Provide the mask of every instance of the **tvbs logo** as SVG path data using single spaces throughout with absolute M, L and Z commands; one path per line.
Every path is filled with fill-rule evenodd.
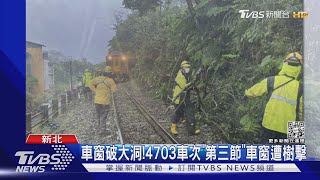
M 301 19 L 308 17 L 309 16 L 308 12 L 293 12 L 292 16 L 294 17 L 292 18 L 303 18 Z
M 44 172 L 45 170 L 45 165 L 52 165 L 59 164 L 60 162 L 60 160 L 61 154 L 51 154 L 53 155 L 45 154 L 39 154 L 35 156 L 34 151 L 19 151 L 14 155 L 20 157 L 18 162 L 19 164 L 16 169 L 16 172 Z
M 239 13 L 241 13 L 241 18 L 264 18 L 265 15 L 263 14 L 266 12 L 262 11 L 251 11 L 251 12 L 248 10 L 239 10 Z

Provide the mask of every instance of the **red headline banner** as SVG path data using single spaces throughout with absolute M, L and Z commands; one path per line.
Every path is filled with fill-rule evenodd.
M 30 134 L 27 139 L 26 142 L 26 144 L 78 144 L 78 141 L 75 135 L 73 134 Z

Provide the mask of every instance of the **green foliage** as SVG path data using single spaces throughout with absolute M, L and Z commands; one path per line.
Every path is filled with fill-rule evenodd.
M 123 3 L 124 7 L 132 10 L 138 10 L 141 15 L 145 14 L 146 12 L 150 10 L 154 10 L 160 3 L 161 5 L 161 0 L 123 0 Z
M 68 62 L 63 62 L 57 63 L 54 65 L 55 83 L 54 82 L 55 86 L 56 95 L 57 94 L 61 93 L 70 88 L 71 73 L 69 72 L 72 71 L 72 82 L 74 86 L 78 85 L 82 80 L 82 76 L 86 68 L 87 69 L 93 73 L 95 69 L 96 68 L 92 64 L 86 61 L 73 60 L 71 64 L 70 64 L 69 60 Z M 102 67 L 101 66 L 101 65 L 96 65 L 96 67 Z M 72 66 L 72 70 L 71 70 L 70 65 Z
M 240 124 L 241 124 L 243 128 L 241 130 L 245 132 L 246 133 L 255 133 L 259 131 L 259 126 L 257 122 L 255 120 L 254 122 L 254 117 L 250 117 L 248 114 L 244 116 L 240 119 Z
M 36 79 L 32 76 L 27 76 L 26 81 L 26 111 L 29 112 L 33 112 L 37 111 L 37 109 L 40 105 L 40 104 L 44 102 L 44 98 L 43 95 L 39 95 L 35 94 L 34 89 L 37 85 L 38 83 L 37 79 Z
M 276 75 L 281 67 L 282 61 L 286 54 L 292 51 L 301 51 L 303 44 L 303 21 L 296 19 L 240 19 L 239 9 L 247 9 L 276 11 L 280 9 L 290 11 L 301 10 L 303 4 L 298 0 L 281 0 L 277 1 L 267 0 L 259 0 L 250 2 L 246 0 L 230 0 L 218 1 L 204 0 L 194 4 L 194 18 L 187 6 L 166 6 L 162 9 L 152 8 L 143 14 L 132 13 L 127 19 L 115 25 L 116 34 L 109 43 L 110 49 L 128 52 L 137 58 L 137 63 L 132 72 L 134 76 L 142 82 L 148 91 L 153 92 L 157 98 L 162 98 L 165 102 L 170 102 L 176 73 L 182 60 L 186 59 L 190 61 L 194 70 L 202 69 L 199 77 L 196 85 L 200 91 L 201 103 L 197 97 L 192 98 L 196 105 L 204 105 L 195 115 L 200 122 L 215 126 L 216 123 L 226 132 L 229 140 L 233 142 L 258 142 L 260 127 L 258 122 L 266 102 L 266 98 L 261 98 L 250 100 L 244 99 L 244 91 L 256 83 L 269 76 Z

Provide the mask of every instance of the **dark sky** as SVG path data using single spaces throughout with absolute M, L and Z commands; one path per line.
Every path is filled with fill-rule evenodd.
M 122 7 L 122 0 L 26 0 L 27 10 L 27 40 L 45 44 L 47 49 L 52 49 L 60 51 L 67 56 L 71 56 L 75 58 L 87 57 L 89 61 L 96 63 L 103 61 L 108 48 L 107 46 L 108 42 L 112 37 L 114 33 L 112 28 L 115 21 L 114 15 L 116 14 L 129 12 Z

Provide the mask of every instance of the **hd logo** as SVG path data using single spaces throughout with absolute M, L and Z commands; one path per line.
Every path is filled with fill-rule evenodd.
M 46 153 L 37 154 L 36 155 L 34 151 L 20 151 L 16 152 L 15 156 L 19 157 L 18 165 L 16 169 L 16 172 L 45 172 L 47 166 L 50 166 L 52 171 L 58 171 L 65 170 L 75 157 L 71 154 L 71 152 L 64 146 L 66 145 L 52 145 L 53 150 L 54 149 L 56 153 L 54 154 L 44 154 Z

